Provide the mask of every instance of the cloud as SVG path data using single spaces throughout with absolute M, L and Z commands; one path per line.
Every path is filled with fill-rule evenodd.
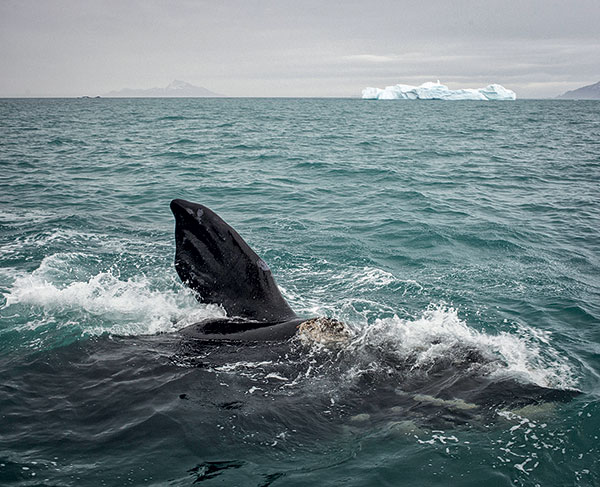
M 353 62 L 376 63 L 387 63 L 395 61 L 398 58 L 391 56 L 380 55 L 368 54 L 359 54 L 353 55 L 342 56 L 342 59 Z
M 452 85 L 475 86 L 494 81 L 517 90 L 520 96 L 554 96 L 563 81 L 570 88 L 600 80 L 600 44 L 597 31 L 600 24 L 600 1 L 582 0 L 568 4 L 553 0 L 504 0 L 501 8 L 493 9 L 477 0 L 431 1 L 375 0 L 368 8 L 359 0 L 339 2 L 276 0 L 211 2 L 147 0 L 82 2 L 78 0 L 1 0 L 0 5 L 0 64 L 4 70 L 0 82 L 0 95 L 36 94 L 73 95 L 102 93 L 128 86 L 146 88 L 165 85 L 176 78 L 233 96 L 359 96 L 362 88 L 369 85 L 382 86 L 403 82 L 415 84 L 438 79 Z

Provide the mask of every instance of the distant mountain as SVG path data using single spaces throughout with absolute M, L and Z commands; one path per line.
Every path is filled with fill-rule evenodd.
M 589 85 L 570 91 L 558 96 L 557 98 L 562 99 L 600 99 L 600 82 L 590 85 Z
M 116 91 L 112 91 L 102 96 L 106 97 L 218 97 L 222 96 L 203 87 L 199 87 L 183 81 L 175 80 L 166 87 L 165 88 L 133 89 L 127 88 Z

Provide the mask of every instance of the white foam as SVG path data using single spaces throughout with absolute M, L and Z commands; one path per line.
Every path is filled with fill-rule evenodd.
M 411 357 L 415 367 L 427 367 L 442 358 L 454 357 L 457 361 L 461 361 L 466 350 L 476 350 L 493 363 L 492 375 L 516 377 L 542 386 L 564 388 L 573 387 L 575 383 L 574 375 L 568 364 L 547 342 L 547 338 L 540 340 L 535 332 L 522 325 L 516 334 L 505 332 L 490 334 L 475 329 L 459 318 L 457 310 L 453 308 L 439 305 L 430 307 L 416 320 L 402 319 L 397 316 L 384 319 L 378 319 L 371 325 L 366 326 L 355 340 L 353 346 L 360 347 L 367 345 L 392 347 L 393 352 L 400 358 Z
M 392 274 L 379 268 L 369 267 L 365 267 L 357 272 L 355 271 L 351 271 L 352 276 L 348 276 L 354 284 L 361 287 L 369 286 L 375 288 L 384 287 L 397 282 L 397 278 Z
M 497 84 L 491 84 L 485 87 L 474 89 L 468 88 L 464 89 L 452 90 L 438 81 L 437 83 L 429 82 L 424 83 L 418 86 L 399 84 L 388 86 L 383 89 L 368 87 L 362 90 L 362 98 L 367 99 L 390 100 L 404 100 L 413 99 L 430 100 L 434 99 L 443 100 L 515 100 L 516 96 L 515 92 L 505 88 L 501 85 Z
M 34 307 L 51 316 L 67 311 L 71 320 L 63 326 L 79 325 L 85 333 L 96 334 L 107 332 L 126 335 L 150 334 L 173 331 L 203 319 L 224 316 L 222 308 L 212 305 L 199 304 L 189 289 L 176 285 L 165 290 L 165 280 L 158 282 L 142 274 L 126 279 L 121 279 L 115 271 L 100 272 L 84 280 L 67 280 L 64 275 L 69 273 L 69 261 L 75 254 L 56 254 L 45 258 L 37 269 L 31 273 L 17 277 L 8 292 L 4 294 L 6 301 L 4 308 L 22 305 Z M 36 328 L 38 321 L 30 320 L 28 326 Z
M 568 362 L 553 345 L 550 333 L 527 325 L 499 323 L 497 328 L 504 331 L 493 333 L 477 329 L 459 317 L 458 310 L 443 305 L 433 304 L 415 319 L 404 319 L 397 316 L 406 311 L 375 299 L 372 295 L 373 291 L 379 294 L 383 291 L 398 296 L 422 296 L 424 289 L 418 282 L 398 278 L 388 271 L 372 266 L 346 268 L 340 271 L 323 261 L 318 272 L 304 266 L 288 270 L 284 280 L 288 285 L 282 292 L 300 314 L 310 316 L 328 316 L 347 323 L 358 333 L 351 346 L 360 351 L 360 347 L 384 347 L 393 351 L 399 358 L 424 368 L 449 360 L 459 364 L 469 360 L 468 353 L 477 352 L 489 363 L 486 370 L 494 374 L 514 377 L 546 387 L 567 388 L 576 386 L 576 377 Z M 307 288 L 310 281 L 311 294 L 297 292 L 294 287 Z M 364 364 L 358 364 L 354 372 L 359 373 Z
M 388 306 L 357 296 L 359 289 L 378 290 L 384 288 L 398 294 L 409 291 L 420 293 L 422 288 L 416 282 L 399 280 L 388 272 L 372 267 L 350 269 L 336 275 L 333 268 L 325 271 L 326 276 L 299 272 L 299 278 L 319 281 L 311 295 L 301 298 L 289 290 L 284 293 L 287 297 L 292 296 L 293 306 L 304 314 L 313 311 L 315 316 L 332 316 L 350 324 L 357 332 L 349 347 L 383 347 L 403 360 L 409 358 L 415 367 L 427 367 L 443 359 L 464 361 L 467 353 L 474 350 L 493 363 L 493 374 L 515 376 L 542 386 L 567 388 L 575 385 L 574 374 L 568 363 L 553 346 L 550 334 L 524 325 L 514 325 L 512 329 L 495 334 L 475 329 L 460 318 L 456 309 L 440 305 L 431 306 L 415 319 L 402 319 Z M 198 303 L 191 291 L 179 284 L 172 268 L 155 270 L 151 276 L 141 273 L 132 277 L 122 278 L 117 270 L 107 270 L 89 275 L 80 265 L 88 260 L 86 255 L 72 253 L 47 256 L 33 272 L 17 276 L 6 294 L 2 314 L 28 316 L 26 327 L 34 329 L 52 323 L 59 327 L 76 327 L 89 334 L 111 333 L 125 335 L 138 335 L 174 331 L 197 321 L 225 316 L 223 309 L 217 306 Z M 343 295 L 332 302 L 331 295 Z
M 388 271 L 372 266 L 352 267 L 341 269 L 330 266 L 327 262 L 322 262 L 323 267 L 316 272 L 308 266 L 303 265 L 292 269 L 288 269 L 286 275 L 278 283 L 284 297 L 299 314 L 310 316 L 326 316 L 345 321 L 366 323 L 370 319 L 382 314 L 392 314 L 399 310 L 367 297 L 373 292 L 384 290 L 404 296 L 408 294 L 420 294 L 423 288 L 419 283 L 413 280 L 400 279 Z M 310 293 L 296 291 L 295 286 L 302 288 L 310 288 Z M 282 287 L 281 282 L 289 283 Z

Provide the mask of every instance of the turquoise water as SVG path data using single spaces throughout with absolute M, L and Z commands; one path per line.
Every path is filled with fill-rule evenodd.
M 262 99 L 0 100 L 0 485 L 190 485 L 194 482 L 226 485 L 599 485 L 600 383 L 600 102 L 557 101 L 384 103 L 359 100 Z M 173 220 L 168 203 L 175 197 L 206 204 L 232 225 L 270 266 L 286 299 L 299 315 L 329 315 L 350 324 L 356 337 L 343 351 L 295 342 L 279 346 L 226 344 L 193 350 L 176 331 L 199 320 L 224 315 L 220 307 L 202 305 L 181 285 L 173 267 Z M 520 407 L 500 404 L 473 410 L 458 386 L 467 373 L 481 374 L 500 385 L 504 379 L 558 389 L 579 389 L 582 393 L 569 402 Z M 472 372 L 472 356 L 485 357 L 484 366 Z

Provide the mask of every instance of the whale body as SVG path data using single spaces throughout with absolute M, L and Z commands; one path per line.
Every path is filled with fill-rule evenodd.
M 266 352 L 288 354 L 290 346 L 259 343 L 273 341 L 285 342 L 297 334 L 303 343 L 333 346 L 342 345 L 341 351 L 336 357 L 351 368 L 360 357 L 353 352 L 351 346 L 344 350 L 343 344 L 352 344 L 352 329 L 337 320 L 326 318 L 302 318 L 295 313 L 283 297 L 266 262 L 258 256 L 232 227 L 206 206 L 175 198 L 171 203 L 171 209 L 175 217 L 175 267 L 183 283 L 195 291 L 199 301 L 221 305 L 227 313 L 227 318 L 205 321 L 191 325 L 180 331 L 184 338 L 179 351 L 180 358 L 190 357 L 194 360 L 206 344 L 233 341 L 254 342 L 254 346 L 244 348 L 246 359 L 264 357 Z M 362 377 L 367 381 L 364 391 L 377 390 L 377 403 L 385 405 L 380 412 L 390 404 L 427 415 L 432 411 L 436 417 L 442 411 L 451 411 L 451 422 L 470 421 L 474 414 L 502 405 L 514 407 L 569 401 L 582 392 L 572 389 L 556 389 L 523 382 L 511 377 L 493 377 L 486 368 L 494 359 L 469 350 L 455 350 L 458 359 L 439 357 L 440 366 L 423 370 L 408 357 L 399 360 L 393 352 L 388 353 L 380 346 L 370 351 L 368 344 L 362 347 L 363 360 L 385 364 L 386 373 L 382 376 Z

